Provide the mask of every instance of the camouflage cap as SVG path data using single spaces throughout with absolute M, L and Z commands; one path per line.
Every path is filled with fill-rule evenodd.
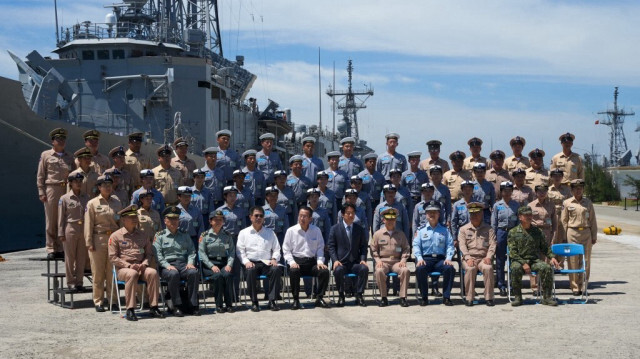
M 518 208 L 518 215 L 523 215 L 532 214 L 532 210 L 530 206 L 526 205 Z

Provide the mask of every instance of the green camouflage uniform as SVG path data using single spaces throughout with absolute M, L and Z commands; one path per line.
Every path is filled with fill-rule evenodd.
M 519 224 L 508 232 L 508 242 L 510 262 L 511 283 L 514 295 L 521 296 L 522 282 L 522 277 L 525 273 L 523 266 L 526 262 L 530 267 L 532 272 L 536 272 L 540 279 L 545 299 L 551 297 L 552 283 L 552 267 L 547 263 L 540 259 L 541 254 L 550 259 L 555 257 L 547 243 L 542 232 L 539 228 L 532 226 L 527 231 Z

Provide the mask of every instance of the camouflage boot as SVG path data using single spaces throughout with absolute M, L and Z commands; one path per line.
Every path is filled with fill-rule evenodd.
M 541 304 L 551 306 L 556 306 L 558 305 L 557 301 L 554 300 L 550 290 L 545 290 L 544 292 L 543 299 L 541 302 Z
M 514 287 L 513 292 L 515 298 L 511 303 L 512 306 L 519 306 L 523 304 L 523 300 L 522 296 L 521 289 L 515 289 Z

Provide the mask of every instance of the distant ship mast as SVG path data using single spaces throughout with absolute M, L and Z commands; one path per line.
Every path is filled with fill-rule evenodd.
M 357 111 L 366 107 L 364 104 L 367 99 L 374 94 L 373 89 L 370 84 L 365 86 L 365 90 L 353 92 L 352 77 L 353 69 L 352 60 L 349 58 L 347 67 L 348 75 L 348 90 L 344 91 L 337 91 L 331 87 L 326 91 L 327 95 L 333 98 L 335 97 L 339 97 L 336 101 L 338 104 L 338 109 L 342 110 L 343 118 L 338 125 L 338 131 L 341 133 L 342 137 L 354 137 L 357 144 L 359 141 L 359 134 L 357 116 Z M 364 98 L 357 96 L 365 96 Z
M 619 109 L 617 102 L 619 92 L 618 91 L 618 87 L 615 87 L 614 94 L 614 105 L 613 109 L 597 113 L 601 115 L 607 115 L 607 120 L 601 121 L 596 121 L 596 124 L 606 125 L 610 127 L 610 141 L 609 145 L 610 149 L 609 162 L 610 160 L 609 166 L 628 166 L 631 156 L 631 152 L 628 150 L 623 128 L 624 122 L 626 116 L 634 116 L 635 112 L 627 112 L 623 109 Z

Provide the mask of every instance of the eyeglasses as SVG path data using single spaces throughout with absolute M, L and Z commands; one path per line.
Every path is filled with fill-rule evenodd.
M 262 218 L 265 216 L 262 214 L 254 214 L 253 217 L 256 218 Z

